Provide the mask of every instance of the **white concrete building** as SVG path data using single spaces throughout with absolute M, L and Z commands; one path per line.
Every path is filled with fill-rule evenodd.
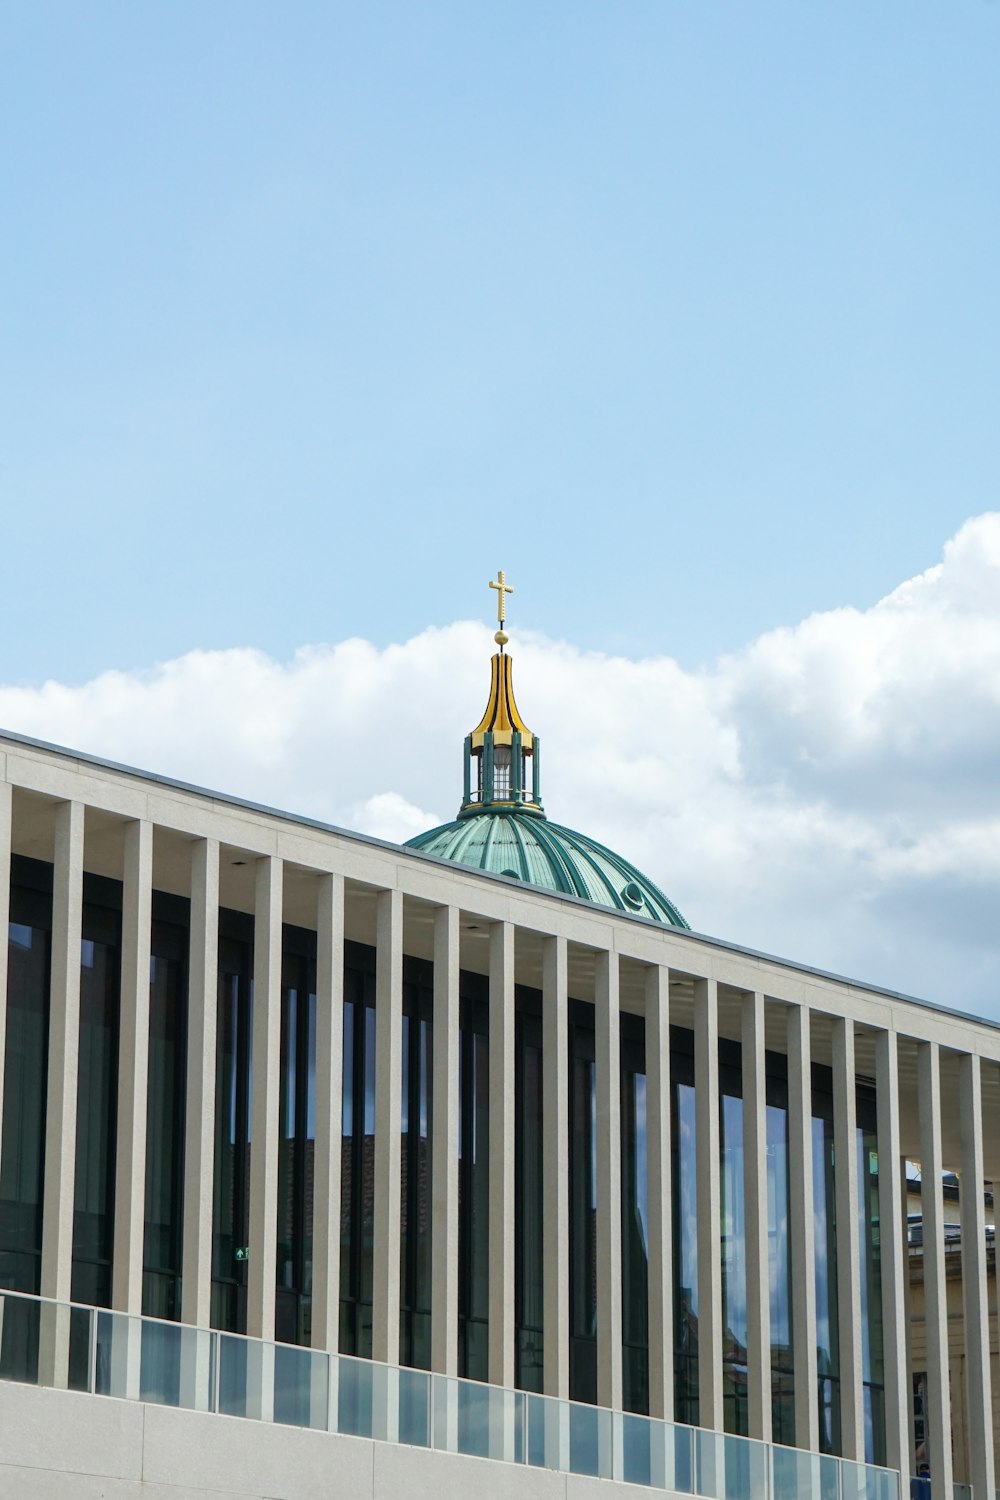
M 3 1086 L 0 1197 L 0 1495 L 151 1500 L 225 1494 L 250 1497 L 520 1495 L 567 1498 L 660 1493 L 744 1497 L 906 1495 L 914 1462 L 904 1161 L 921 1161 L 924 1183 L 960 1173 L 964 1312 L 960 1346 L 948 1329 L 943 1197 L 926 1192 L 923 1211 L 922 1414 L 936 1497 L 959 1481 L 985 1500 L 995 1491 L 984 1183 L 1000 1176 L 1000 1029 L 989 1023 L 699 936 L 638 872 L 588 839 L 547 823 L 541 810 L 538 744 L 517 713 L 502 641 L 486 716 L 467 742 L 463 817 L 406 849 L 8 734 L 0 742 L 0 1029 Z M 953 1452 L 951 1402 L 958 1378 L 966 1417 Z

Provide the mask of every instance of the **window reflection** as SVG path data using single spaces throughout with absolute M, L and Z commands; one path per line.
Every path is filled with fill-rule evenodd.
M 672 1142 L 674 1197 L 673 1231 L 674 1237 L 674 1270 L 675 1408 L 676 1420 L 693 1425 L 698 1424 L 698 1339 L 697 1212 L 695 1091 L 692 1083 L 676 1081 L 672 1086 L 673 1102 Z M 694 1067 L 690 1054 L 686 1052 L 672 1054 L 671 1067 L 675 1079 L 680 1066 Z
M 644 1026 L 642 1019 L 625 1013 L 621 1014 L 621 1137 L 623 1400 L 625 1410 L 646 1414 L 649 1408 L 647 1199 L 648 1195 L 646 1092 Z

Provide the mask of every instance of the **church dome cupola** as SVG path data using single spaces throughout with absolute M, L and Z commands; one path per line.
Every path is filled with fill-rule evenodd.
M 509 638 L 505 631 L 506 595 L 513 592 L 502 569 L 489 586 L 497 591 L 498 629 L 494 637 L 500 651 L 491 658 L 491 683 L 487 707 L 478 725 L 464 741 L 464 791 L 460 819 L 500 808 L 543 815 L 540 792 L 538 739 L 526 725 L 517 707 L 512 684 L 512 659 L 504 650 Z
M 464 740 L 464 795 L 457 819 L 408 839 L 407 846 L 420 852 L 656 922 L 685 930 L 689 924 L 658 887 L 626 860 L 594 839 L 549 821 L 542 807 L 539 778 L 539 738 L 524 724 L 514 699 L 510 657 L 506 654 L 505 599 L 513 591 L 501 570 L 490 586 L 498 594 L 497 654 L 492 657 L 489 701 L 480 722 Z

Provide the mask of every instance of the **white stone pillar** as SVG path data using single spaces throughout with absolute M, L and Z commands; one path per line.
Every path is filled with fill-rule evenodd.
M 787 1014 L 789 1168 L 789 1234 L 792 1317 L 792 1349 L 796 1446 L 811 1452 L 818 1451 L 819 1438 L 816 1306 L 816 1279 L 813 1181 L 811 1042 L 810 1011 L 806 1006 L 792 1006 Z
M 568 964 L 566 939 L 548 936 L 543 943 L 542 1035 L 543 1047 L 543 1191 L 545 1206 L 543 1239 L 544 1319 L 544 1394 L 569 1399 L 569 1282 L 568 1065 Z
M 744 1202 L 746 1251 L 748 1403 L 748 1436 L 766 1441 L 771 1437 L 771 1355 L 766 1106 L 764 997 L 760 992 L 747 993 L 742 1003 L 742 1093 L 744 1132 Z
M 620 1411 L 623 1393 L 622 1352 L 622 1277 L 619 959 L 616 953 L 598 952 L 595 967 L 595 1017 L 597 1178 L 596 1195 L 597 1302 L 597 1401 L 599 1406 Z
M 645 1030 L 647 1143 L 649 1399 L 650 1415 L 672 1422 L 674 1418 L 674 1353 L 671 1149 L 671 1098 L 669 996 L 669 970 L 663 965 L 647 969 L 645 983 Z
M 490 1384 L 513 1387 L 515 1376 L 515 1270 L 514 1247 L 515 1082 L 514 1059 L 515 1023 L 514 998 L 514 926 L 507 922 L 492 924 L 490 931 L 489 968 L 489 1296 L 488 1367 Z
M 905 1481 L 910 1477 L 911 1461 L 908 1414 L 909 1374 L 906 1353 L 905 1277 L 909 1271 L 904 1256 L 905 1205 L 903 1201 L 898 1166 L 900 1158 L 900 1104 L 897 1038 L 893 1031 L 878 1032 L 875 1044 L 877 1107 L 877 1136 L 886 1436 L 886 1460 L 889 1467 L 899 1469 Z
M 247 1310 L 247 1334 L 252 1338 L 274 1340 L 277 1256 L 278 1157 L 283 871 L 281 859 L 267 855 L 256 860 L 254 935 L 252 1104 L 250 1163 L 250 1205 Z M 262 1415 L 267 1416 L 267 1380 L 263 1380 Z
M 971 1482 L 975 1496 L 989 1497 L 994 1487 L 994 1460 L 984 1192 L 984 1157 L 982 1100 L 982 1063 L 977 1055 L 961 1055 L 959 1065 L 961 1136 L 961 1244 L 964 1314 L 966 1389 Z
M 459 909 L 448 905 L 435 913 L 434 938 L 432 1056 L 432 1203 L 431 1370 L 454 1378 L 458 1369 L 458 1185 L 460 1102 L 459 1098 L 460 956 Z
M 146 1117 L 148 1066 L 153 827 L 147 820 L 134 820 L 126 826 L 123 879 L 118 1105 L 112 1308 L 132 1314 L 141 1314 L 146 1154 Z
M 945 1249 L 944 1241 L 943 1164 L 939 1047 L 936 1043 L 922 1042 L 917 1044 L 918 1109 L 921 1159 L 921 1197 L 927 1366 L 926 1419 L 933 1494 L 951 1496 L 953 1483 Z
M 336 1352 L 339 1346 L 341 1231 L 341 1179 L 343 1131 L 344 943 L 344 881 L 341 875 L 325 874 L 319 878 L 317 900 L 316 1055 L 313 1225 L 313 1258 L 311 1346 L 315 1349 Z
M 840 1356 L 842 1455 L 856 1461 L 864 1461 L 863 1376 L 860 1311 L 859 1203 L 857 1163 L 855 1045 L 853 1021 L 837 1017 L 832 1021 L 834 1140 L 839 1351 Z
M 3 1097 L 5 1058 L 8 979 L 8 929 L 10 913 L 12 789 L 9 783 L 0 781 L 0 1147 L 2 1147 Z
M 718 1012 L 717 982 L 711 978 L 694 980 L 695 1046 L 696 1163 L 697 1201 L 699 1426 L 722 1432 L 724 1426 L 722 1352 L 721 1233 Z
M 212 1233 L 213 1211 L 216 1054 L 218 995 L 219 843 L 214 839 L 198 839 L 191 848 L 190 955 L 188 993 L 182 1283 L 182 1322 L 208 1327 L 211 1320 Z M 207 1390 L 207 1375 L 198 1392 L 191 1394 L 189 1404 L 195 1404 Z M 199 1351 L 204 1340 L 185 1341 Z
M 80 802 L 59 803 L 55 813 L 50 1003 L 41 1279 L 41 1296 L 67 1302 L 71 1293 L 80 1002 L 82 902 L 85 810 Z M 69 1322 L 57 1313 L 51 1320 L 43 1319 L 40 1342 L 40 1383 L 64 1387 L 68 1379 Z
M 402 895 L 399 890 L 382 890 L 377 897 L 376 950 L 376 1041 L 373 1284 L 373 1359 L 394 1365 L 399 1361 L 400 1282 L 402 1022 Z

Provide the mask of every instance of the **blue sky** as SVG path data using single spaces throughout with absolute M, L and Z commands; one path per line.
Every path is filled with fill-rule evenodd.
M 934 562 L 964 519 L 997 506 L 996 406 L 1000 360 L 1000 6 L 983 0 L 848 0 L 524 5 L 77 3 L 11 0 L 0 17 L 0 320 L 0 504 L 6 543 L 0 682 L 82 681 L 107 668 L 138 669 L 197 648 L 258 647 L 284 661 L 302 644 L 360 635 L 380 646 L 456 619 L 490 616 L 485 581 L 502 565 L 515 581 L 514 619 L 553 638 L 632 656 L 668 652 L 693 668 L 771 628 L 841 604 L 864 607 Z
M 5 631 L 0 632 L 0 726 L 398 840 L 457 810 L 460 745 L 484 701 L 496 568 L 516 584 L 510 624 L 522 712 L 544 740 L 548 815 L 618 848 L 663 887 L 697 930 L 1000 1018 L 1000 456 L 996 439 L 1000 368 L 1000 4 L 981 0 L 651 0 L 647 3 L 272 5 L 9 0 L 0 13 L 0 511 Z

